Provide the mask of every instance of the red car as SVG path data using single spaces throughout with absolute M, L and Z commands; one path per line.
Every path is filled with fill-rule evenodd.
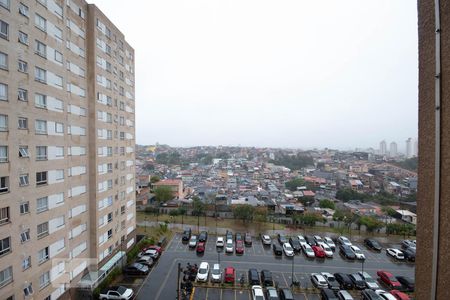
M 395 299 L 402 300 L 410 300 L 411 298 L 406 294 L 400 291 L 396 290 L 392 290 L 389 292 L 397 298 Z
M 390 273 L 386 271 L 380 270 L 379 271 L 378 269 L 377 274 L 380 278 L 380 280 L 390 287 L 393 288 L 401 287 L 401 285 L 395 277 Z
M 205 242 L 198 242 L 196 250 L 197 253 L 204 253 L 205 249 Z
M 242 254 L 240 255 L 244 254 L 244 245 L 242 240 L 238 240 L 236 243 L 235 250 L 236 254 Z
M 315 256 L 321 258 L 325 258 L 326 255 L 323 249 L 319 246 L 312 246 L 311 248 L 313 249 Z
M 147 250 L 152 249 L 156 250 L 160 255 L 162 252 L 162 247 L 160 247 L 155 245 L 151 245 L 146 247 L 141 251 L 144 252 Z

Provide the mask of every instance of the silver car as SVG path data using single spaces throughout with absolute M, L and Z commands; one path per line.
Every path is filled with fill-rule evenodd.
M 376 281 L 366 272 L 358 271 L 359 275 L 363 278 L 366 284 L 367 288 L 374 290 L 376 290 L 380 288 Z

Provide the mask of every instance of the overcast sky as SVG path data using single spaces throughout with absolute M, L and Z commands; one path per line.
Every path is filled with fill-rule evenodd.
M 334 147 L 344 149 L 356 147 L 378 147 L 380 140 L 397 141 L 401 150 L 407 137 L 417 137 L 418 117 L 417 14 L 416 1 L 406 0 L 338 1 L 307 0 L 280 1 L 250 0 L 156 0 L 91 0 L 116 24 L 136 51 L 136 141 L 140 144 L 166 143 L 173 146 L 216 145 L 266 146 L 279 147 Z

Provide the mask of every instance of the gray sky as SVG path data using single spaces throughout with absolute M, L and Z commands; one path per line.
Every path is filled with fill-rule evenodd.
M 284 1 L 246 0 L 144 0 L 91 0 L 116 24 L 136 51 L 136 122 L 137 144 L 165 143 L 175 146 L 208 145 L 231 145 L 287 147 L 335 147 L 345 149 L 356 147 L 378 147 L 380 140 L 397 141 L 401 150 L 407 137 L 416 137 L 418 124 L 417 75 L 417 22 L 416 1 L 406 0 L 341 1 L 303 0 Z

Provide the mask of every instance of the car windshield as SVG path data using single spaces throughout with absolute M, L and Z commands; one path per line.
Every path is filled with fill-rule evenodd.
M 197 237 L 196 239 L 196 236 L 192 236 L 191 239 L 191 241 L 196 241 Z
M 324 245 L 322 245 L 322 248 L 326 251 L 331 251 L 331 250 L 328 246 Z
M 362 254 L 362 251 L 358 249 L 353 249 L 356 254 Z
M 289 251 L 292 251 L 292 247 L 289 245 L 285 245 L 285 249 Z
M 310 253 L 314 253 L 315 252 L 311 249 L 313 248 L 306 248 L 306 252 Z
M 371 277 L 367 277 L 366 276 L 365 281 L 369 283 L 373 283 L 376 281 Z
M 117 292 L 121 293 L 119 294 L 124 294 L 125 293 L 127 289 L 125 287 L 121 286 L 119 286 L 117 290 Z
M 212 272 L 213 275 L 219 275 L 220 273 L 220 269 L 213 269 Z
M 207 269 L 205 268 L 200 268 L 199 270 L 199 274 L 206 274 L 207 273 Z
M 390 281 L 393 282 L 397 281 L 396 278 L 391 275 L 389 275 L 387 276 Z
M 328 282 L 335 282 L 336 281 L 334 277 L 329 277 L 327 278 Z
M 232 247 L 234 245 L 230 242 L 228 242 L 227 245 L 227 247 Z
M 270 240 L 270 237 L 266 235 L 265 236 L 264 234 L 263 239 L 268 240 Z

